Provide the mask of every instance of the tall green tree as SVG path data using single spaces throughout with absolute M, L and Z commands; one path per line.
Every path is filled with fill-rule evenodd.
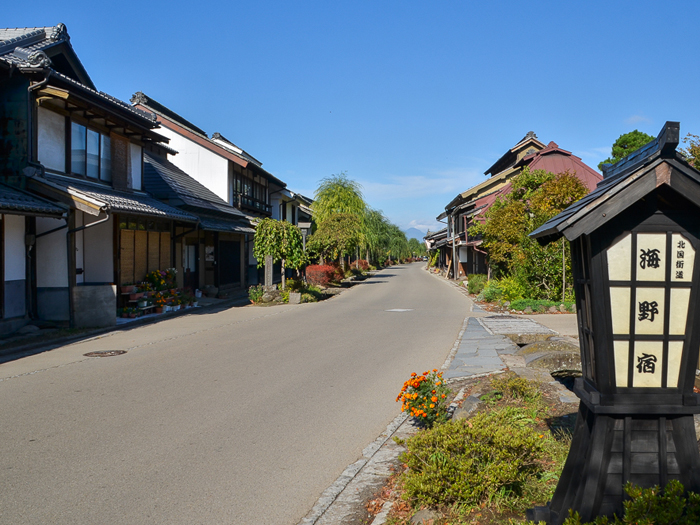
M 638 130 L 633 131 L 622 135 L 613 143 L 612 148 L 611 156 L 598 164 L 598 169 L 602 171 L 603 164 L 613 164 L 655 139 L 656 138 Z
M 307 246 L 310 251 L 318 255 L 322 258 L 342 259 L 349 254 L 359 245 L 361 238 L 361 220 L 357 215 L 349 213 L 334 213 L 319 223 L 316 230 L 307 241 Z
M 544 247 L 528 237 L 529 233 L 582 197 L 588 192 L 587 188 L 575 175 L 568 172 L 557 174 L 526 168 L 522 173 L 512 179 L 512 191 L 504 198 L 496 202 L 487 213 L 485 222 L 470 227 L 469 235 L 481 235 L 483 240 L 482 248 L 486 250 L 495 278 L 512 278 L 527 292 L 530 297 L 557 300 L 562 297 L 562 272 L 570 273 L 570 255 L 566 243 L 553 243 Z M 565 281 L 571 283 L 570 275 Z M 569 284 L 568 293 L 572 290 Z
M 360 217 L 364 214 L 366 207 L 360 184 L 348 178 L 346 172 L 341 172 L 341 174 L 322 179 L 315 193 L 314 201 L 312 204 L 315 222 L 320 223 L 330 216 L 334 214 L 342 213 L 347 214 L 354 214 Z
M 282 289 L 285 290 L 285 280 L 284 276 L 286 267 L 297 269 L 301 267 L 305 261 L 301 231 L 298 227 L 286 221 L 280 221 L 270 218 L 265 218 L 258 223 L 255 229 L 253 254 L 258 261 L 258 267 L 264 265 L 267 261 L 273 263 L 281 261 L 282 283 Z

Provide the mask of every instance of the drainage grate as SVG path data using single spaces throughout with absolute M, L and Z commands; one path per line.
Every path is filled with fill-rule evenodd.
M 127 353 L 125 350 L 107 350 L 105 351 L 100 351 L 90 352 L 83 355 L 86 357 L 108 357 L 120 355 Z

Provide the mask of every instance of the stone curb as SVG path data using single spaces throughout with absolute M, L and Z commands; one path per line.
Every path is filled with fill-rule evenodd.
M 389 424 L 384 432 L 372 443 L 363 449 L 363 458 L 348 466 L 332 485 L 323 492 L 312 509 L 297 525 L 313 525 L 317 523 L 336 500 L 343 491 L 370 461 L 381 448 L 394 434 L 398 429 L 408 418 L 407 414 L 402 413 Z

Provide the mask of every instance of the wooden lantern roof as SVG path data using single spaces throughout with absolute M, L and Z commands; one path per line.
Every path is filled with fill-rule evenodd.
M 597 184 L 596 189 L 544 224 L 529 235 L 544 245 L 563 237 L 570 241 L 593 232 L 617 216 L 636 202 L 663 185 L 667 185 L 700 208 L 700 172 L 690 166 L 682 154 L 676 150 L 679 143 L 680 126 L 679 122 L 666 122 L 657 138 L 605 170 L 603 180 Z

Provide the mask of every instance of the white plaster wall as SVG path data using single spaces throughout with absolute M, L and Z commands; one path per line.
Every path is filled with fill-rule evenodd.
M 67 228 L 36 239 L 35 253 L 37 272 L 37 287 L 68 287 L 66 247 L 66 236 Z M 37 235 L 65 224 L 65 220 L 40 217 L 36 219 Z
M 138 190 L 142 189 L 142 149 L 139 145 L 131 143 L 130 146 L 131 175 L 131 187 Z
M 164 126 L 156 131 L 170 139 L 169 145 L 180 153 L 169 158 L 172 163 L 226 201 L 230 203 L 229 186 L 229 160 L 214 153 Z
M 280 209 L 280 197 L 278 193 L 271 196 L 270 199 L 272 218 L 276 220 L 281 220 Z
M 84 252 L 83 256 L 84 264 L 84 282 L 103 283 L 114 281 L 113 239 L 113 216 L 108 221 L 92 227 L 83 230 L 83 240 Z M 86 220 L 88 224 L 104 218 L 101 214 L 101 217 L 85 216 Z
M 21 280 L 25 279 L 25 217 L 14 215 L 4 215 L 4 219 L 5 251 L 4 255 L 5 259 L 5 273 L 4 280 L 7 281 Z
M 42 107 L 38 107 L 38 159 L 46 168 L 58 171 L 62 173 L 65 172 L 66 151 L 65 146 L 66 142 L 65 131 L 65 117 L 57 113 Z

